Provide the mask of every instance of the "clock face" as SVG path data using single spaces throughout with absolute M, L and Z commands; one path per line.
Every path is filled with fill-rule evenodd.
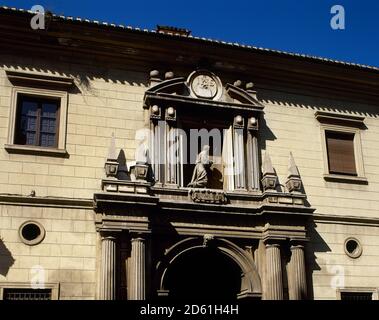
M 209 98 L 211 99 L 215 97 L 218 91 L 218 87 L 216 81 L 209 75 L 205 74 L 201 74 L 193 78 L 192 85 L 192 89 L 196 96 L 204 98 Z

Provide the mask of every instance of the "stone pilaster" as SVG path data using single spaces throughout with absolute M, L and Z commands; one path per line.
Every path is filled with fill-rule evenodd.
M 258 150 L 258 143 L 257 136 L 255 131 L 249 131 L 247 137 L 247 156 L 248 178 L 248 189 L 255 191 L 259 190 L 260 174 L 259 162 L 258 155 L 259 155 Z
M 129 296 L 129 300 L 146 300 L 146 268 L 145 245 L 145 240 L 141 235 L 137 235 L 131 238 L 131 244 L 130 275 Z
M 300 244 L 291 244 L 291 258 L 289 268 L 289 296 L 290 300 L 299 300 L 306 299 L 307 297 L 306 271 L 305 265 L 304 246 Z
M 246 189 L 245 176 L 245 156 L 244 137 L 244 133 L 243 120 L 242 116 L 236 116 L 235 119 L 233 139 L 234 139 L 233 143 L 234 151 L 234 175 L 235 189 Z M 235 124 L 238 123 L 238 125 Z
M 265 300 L 283 300 L 283 292 L 282 269 L 281 260 L 280 245 L 276 243 L 266 243 L 266 289 Z
M 112 300 L 116 299 L 116 237 L 109 235 L 103 235 L 101 239 L 101 269 L 99 295 L 99 300 Z

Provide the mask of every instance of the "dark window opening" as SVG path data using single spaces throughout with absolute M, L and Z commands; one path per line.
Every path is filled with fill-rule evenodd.
M 5 288 L 3 292 L 3 300 L 51 300 L 51 289 L 36 289 L 16 288 Z
M 36 239 L 41 235 L 41 231 L 39 226 L 35 224 L 31 223 L 26 225 L 22 228 L 21 234 L 22 233 L 23 238 L 29 241 L 32 241 Z
M 57 147 L 58 143 L 58 130 L 60 99 L 53 99 L 38 97 L 33 97 L 25 95 L 18 95 L 18 105 L 16 123 L 15 144 L 39 146 L 44 147 Z
M 355 301 L 366 300 L 372 300 L 372 292 L 341 292 L 341 300 Z
M 354 134 L 349 133 L 345 133 L 325 131 L 327 151 L 328 158 L 329 173 L 335 174 L 339 174 L 357 176 L 354 148 Z

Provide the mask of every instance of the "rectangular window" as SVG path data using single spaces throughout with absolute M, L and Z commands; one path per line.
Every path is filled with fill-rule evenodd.
M 58 143 L 58 125 L 59 119 L 60 99 L 54 99 L 35 97 L 24 95 L 18 95 L 18 106 L 15 133 L 15 144 L 56 148 Z
M 341 297 L 341 300 L 356 301 L 369 300 L 373 300 L 373 293 L 371 292 L 342 292 L 340 293 Z
M 52 298 L 52 290 L 50 289 L 37 289 L 17 288 L 4 288 L 3 295 L 3 300 L 51 300 Z
M 69 91 L 74 84 L 72 78 L 12 71 L 5 71 L 8 79 L 12 85 L 10 104 L 10 112 L 8 128 L 8 137 L 7 142 L 4 146 L 7 153 L 20 154 L 31 154 L 41 156 L 68 157 L 66 147 L 67 125 L 67 118 Z
M 364 137 L 364 132 L 367 128 L 364 122 L 364 117 L 342 113 L 337 113 L 318 111 L 314 115 L 319 122 L 321 131 L 324 166 L 324 174 L 323 176 L 326 181 L 335 182 L 361 184 L 369 184 L 365 175 L 362 148 L 361 137 Z
M 349 133 L 326 131 L 325 134 L 327 150 L 329 173 L 333 174 L 337 174 L 357 176 L 357 172 L 356 165 L 354 147 L 354 133 Z

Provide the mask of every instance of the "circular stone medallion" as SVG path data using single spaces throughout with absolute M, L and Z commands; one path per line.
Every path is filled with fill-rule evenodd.
M 221 90 L 221 82 L 216 76 L 209 72 L 205 71 L 200 71 L 192 73 L 189 77 L 189 81 L 192 91 L 196 97 L 204 98 L 209 99 L 214 99 L 220 96 Z

